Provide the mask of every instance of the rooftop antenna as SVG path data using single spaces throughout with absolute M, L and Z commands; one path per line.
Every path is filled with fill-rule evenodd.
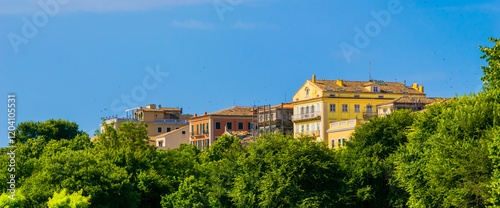
M 372 62 L 370 60 L 369 65 L 369 81 L 371 82 L 372 81 L 371 70 L 371 66 Z

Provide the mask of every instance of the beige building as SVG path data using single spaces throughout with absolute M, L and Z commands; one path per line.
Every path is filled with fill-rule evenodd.
M 427 109 L 427 105 L 437 102 L 447 101 L 447 98 L 438 98 L 416 97 L 402 97 L 377 105 L 377 113 L 379 116 L 383 116 L 387 115 L 396 110 L 401 109 L 408 109 L 414 111 L 419 111 Z
M 178 129 L 174 130 L 170 132 L 159 135 L 152 138 L 156 142 L 155 146 L 156 146 L 160 149 L 174 149 L 180 147 L 180 144 L 184 143 L 188 144 L 190 140 L 189 124 Z
M 150 104 L 145 107 L 139 107 L 127 110 L 127 118 L 117 118 L 117 117 L 105 119 L 105 123 L 108 124 L 114 123 L 114 128 L 118 129 L 121 123 L 129 121 L 136 122 L 143 122 L 147 124 L 148 132 L 148 136 L 151 138 L 176 130 L 189 125 L 188 119 L 192 117 L 192 115 L 186 115 L 182 114 L 182 108 L 165 108 L 160 105 L 158 107 L 154 104 Z M 155 145 L 156 141 L 153 138 L 149 141 L 151 145 Z M 101 124 L 101 132 L 104 132 L 104 128 Z

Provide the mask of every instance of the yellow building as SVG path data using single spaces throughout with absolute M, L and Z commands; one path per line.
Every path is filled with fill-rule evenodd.
M 416 97 L 426 97 L 422 86 L 418 86 L 418 84 L 414 84 L 410 87 L 398 82 L 385 82 L 380 80 L 362 81 L 345 81 L 341 79 L 335 80 L 317 80 L 314 74 L 312 79 L 306 81 L 293 97 L 294 114 L 292 118 L 294 125 L 294 132 L 296 136 L 305 135 L 316 137 L 318 141 L 327 142 L 329 147 L 337 147 L 340 140 L 343 146 L 343 141 L 348 140 L 350 135 L 356 126 L 361 124 L 364 118 L 376 115 L 377 111 L 376 106 L 382 103 L 398 98 L 407 96 Z M 340 125 L 342 121 L 347 121 L 346 125 Z

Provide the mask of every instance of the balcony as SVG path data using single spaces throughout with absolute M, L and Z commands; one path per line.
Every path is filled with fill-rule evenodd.
M 313 112 L 311 113 L 302 114 L 294 115 L 292 117 L 292 121 L 307 120 L 312 120 L 321 118 L 320 112 Z
M 189 124 L 189 121 L 188 120 L 176 119 L 155 119 L 154 123 L 167 124 Z
M 315 130 L 313 131 L 305 132 L 295 133 L 295 137 L 305 136 L 318 137 L 320 136 L 320 132 L 319 130 Z
M 356 128 L 358 126 L 363 123 L 364 120 L 357 119 L 353 119 L 351 120 L 347 120 L 336 122 L 334 122 L 330 123 L 330 127 L 328 131 L 326 131 L 330 133 L 333 132 L 348 130 Z
M 114 122 L 115 124 L 120 123 L 127 122 L 129 120 L 133 122 L 139 122 L 138 120 L 129 118 L 109 118 L 111 119 L 106 119 L 105 122 L 106 124 L 110 124 Z
M 207 133 L 205 134 L 200 134 L 191 136 L 191 139 L 200 139 L 209 137 L 209 134 Z

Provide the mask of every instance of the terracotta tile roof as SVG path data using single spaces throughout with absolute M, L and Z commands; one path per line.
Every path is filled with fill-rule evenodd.
M 361 81 L 343 81 L 344 86 L 337 85 L 337 80 L 317 80 L 314 84 L 322 90 L 325 91 L 348 92 L 361 92 L 370 93 L 370 91 L 363 86 L 367 86 L 371 84 L 378 85 L 380 86 L 381 93 L 405 94 L 402 90 L 406 91 L 406 94 L 411 95 L 415 94 L 416 95 L 425 95 L 425 93 L 420 92 L 417 90 L 410 87 L 406 86 L 402 83 L 396 82 L 386 82 L 385 81 L 386 85 L 378 84 L 373 82 Z M 343 88 L 345 90 L 339 90 Z
M 293 104 L 289 103 L 283 103 L 283 108 L 288 108 L 293 109 Z M 282 106 L 280 103 L 279 105 L 273 106 L 270 108 L 281 108 Z
M 209 114 L 207 115 L 229 116 L 252 116 L 253 114 L 252 108 L 250 107 L 239 106 L 235 106 L 230 108 L 229 108 L 218 111 Z
M 227 131 L 223 134 L 228 134 L 226 135 L 241 137 L 246 136 L 252 134 L 248 131 Z
M 379 105 L 396 104 L 404 104 L 419 103 L 427 105 L 430 104 L 437 102 L 440 102 L 448 100 L 448 98 L 429 98 L 425 97 L 421 98 L 415 97 L 401 97 L 390 101 L 379 104 Z

